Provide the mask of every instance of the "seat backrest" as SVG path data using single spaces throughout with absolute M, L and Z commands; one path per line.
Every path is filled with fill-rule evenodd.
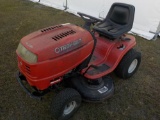
M 103 21 L 96 24 L 96 25 L 92 28 L 100 34 L 105 36 L 108 37 L 108 38 L 113 40 L 120 37 L 121 36 L 132 29 L 134 19 L 135 7 L 132 5 L 127 4 L 123 3 L 114 3 L 111 7 L 109 11 L 107 16 L 106 17 Z
M 111 7 L 111 9 L 110 9 L 106 18 L 106 20 L 110 20 L 110 21 L 115 23 L 119 25 L 128 25 L 132 28 L 134 17 L 135 7 L 132 5 L 121 3 L 114 3 Z

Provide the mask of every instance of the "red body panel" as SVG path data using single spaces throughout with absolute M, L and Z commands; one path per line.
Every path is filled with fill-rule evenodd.
M 127 35 L 124 37 L 129 38 L 131 39 L 129 40 L 124 40 L 126 41 L 120 40 L 113 40 L 113 41 L 103 37 L 101 37 L 98 35 L 96 35 L 97 40 L 97 44 L 93 55 L 95 59 L 90 62 L 90 65 L 95 65 L 97 66 L 103 64 L 107 65 L 109 68 L 103 72 L 101 72 L 97 74 L 91 75 L 86 73 L 85 76 L 86 77 L 90 79 L 96 79 L 108 74 L 114 71 L 114 70 L 117 66 L 125 54 L 132 48 L 136 45 L 136 42 L 134 37 L 130 35 Z M 119 49 L 119 48 L 123 43 L 124 47 L 125 48 Z M 82 72 L 82 75 L 86 70 L 85 68 Z M 88 71 L 92 70 L 94 68 L 90 68 Z
M 52 85 L 53 81 L 63 76 L 68 72 L 77 66 L 89 56 L 93 48 L 93 46 L 94 42 L 92 37 L 89 32 L 85 30 L 80 27 L 73 25 L 69 24 L 67 25 L 63 25 L 60 27 L 43 32 L 42 33 L 43 30 L 38 31 L 31 34 L 25 37 L 21 40 L 21 44 L 27 48 L 29 50 L 34 53 L 38 56 L 38 62 L 35 64 L 30 64 L 26 61 L 21 58 L 17 52 L 18 60 L 18 65 L 20 70 L 22 74 L 24 74 L 27 79 L 27 80 L 31 86 L 34 86 L 41 90 L 45 89 Z M 71 31 L 71 30 L 75 32 L 69 32 L 72 34 L 67 35 L 67 31 Z M 53 39 L 54 36 L 56 40 Z

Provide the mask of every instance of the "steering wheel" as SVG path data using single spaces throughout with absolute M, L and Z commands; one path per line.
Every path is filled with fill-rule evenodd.
M 89 15 L 79 12 L 76 13 L 81 16 L 81 17 L 85 22 L 94 23 L 101 21 L 102 21 L 102 20 Z

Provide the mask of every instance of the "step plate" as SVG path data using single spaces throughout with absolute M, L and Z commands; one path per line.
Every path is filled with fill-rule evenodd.
M 104 64 L 99 64 L 101 65 L 97 66 L 97 68 L 94 68 L 87 71 L 87 74 L 92 75 L 100 74 L 105 71 L 109 69 L 110 67 L 108 65 Z

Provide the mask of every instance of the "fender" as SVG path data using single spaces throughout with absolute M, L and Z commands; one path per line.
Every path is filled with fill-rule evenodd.
M 108 40 L 105 41 L 107 42 L 101 42 L 105 40 L 103 38 L 102 40 L 99 36 L 97 39 L 97 45 L 96 52 L 95 51 L 94 55 L 92 55 L 97 57 L 97 60 L 94 61 L 89 64 L 92 65 L 98 66 L 104 64 L 106 64 L 108 67 L 108 69 L 103 72 L 100 72 L 93 75 L 87 74 L 86 70 L 88 69 L 89 70 L 88 71 L 93 69 L 94 68 L 87 69 L 89 68 L 85 69 L 82 72 L 86 78 L 95 80 L 108 74 L 114 71 L 115 69 L 118 65 L 125 54 L 132 48 L 136 45 L 136 42 L 135 37 L 134 37 L 130 35 L 127 35 L 125 36 L 131 40 L 117 40 L 113 42 Z M 99 55 L 99 54 L 103 57 L 99 58 L 96 56 Z M 120 47 L 123 43 L 123 48 L 120 48 Z M 98 51 L 100 52 L 96 53 Z

